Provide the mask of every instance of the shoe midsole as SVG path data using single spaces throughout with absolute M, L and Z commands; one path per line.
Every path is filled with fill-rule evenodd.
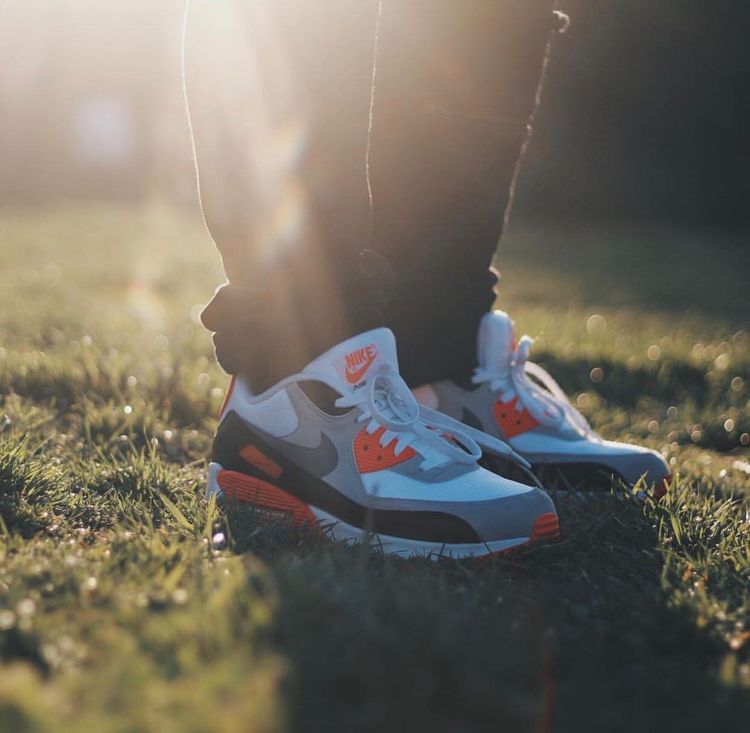
M 459 544 L 427 542 L 378 534 L 372 534 L 343 522 L 315 507 L 311 507 L 321 527 L 328 532 L 335 541 L 351 544 L 363 544 L 370 543 L 374 548 L 382 550 L 386 554 L 408 557 L 415 556 L 455 558 L 455 559 L 481 556 L 501 552 L 528 543 L 529 537 L 517 538 L 480 543 Z
M 425 541 L 372 533 L 360 528 L 355 527 L 316 507 L 308 505 L 318 524 L 334 541 L 349 544 L 369 544 L 374 548 L 382 550 L 385 554 L 407 557 L 419 556 L 437 559 L 441 557 L 458 559 L 483 556 L 502 552 L 529 543 L 531 537 L 522 537 L 476 543 L 448 543 Z M 219 474 L 223 469 L 221 464 L 211 463 L 209 469 L 208 495 L 224 496 L 218 481 Z

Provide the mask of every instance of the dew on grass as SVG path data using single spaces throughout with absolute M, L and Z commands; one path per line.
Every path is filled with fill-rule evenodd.
M 220 550 L 226 548 L 226 535 L 222 532 L 218 532 L 213 535 L 211 542 L 213 550 Z
M 134 375 L 130 375 L 127 379 L 127 385 L 132 388 L 136 386 L 137 384 L 137 379 Z
M 98 586 L 98 581 L 96 577 L 90 576 L 83 582 L 82 587 L 83 591 L 92 592 L 96 590 Z
M 594 367 L 590 372 L 590 378 L 592 382 L 597 383 L 601 383 L 604 378 L 604 370 L 600 367 Z
M 744 385 L 744 381 L 741 377 L 737 376 L 732 379 L 731 383 L 731 387 L 733 391 L 737 392 L 741 391 Z
M 36 602 L 30 598 L 20 600 L 16 607 L 16 612 L 20 618 L 28 618 L 34 615 L 36 611 Z
M 45 660 L 50 666 L 55 667 L 59 666 L 62 660 L 62 656 L 56 646 L 50 643 L 42 645 L 41 650 L 42 655 Z
M 133 406 L 128 404 L 123 407 L 123 412 L 127 415 L 128 415 L 132 414 L 133 410 Z
M 675 406 L 670 406 L 667 410 L 667 414 L 668 418 L 673 419 L 677 418 L 679 413 L 678 408 Z
M 654 434 L 658 432 L 659 428 L 659 422 L 656 420 L 650 420 L 648 424 L 648 429 L 650 433 Z
M 703 434 L 701 429 L 695 428 L 691 431 L 690 435 L 692 442 L 698 443 L 702 440 Z
M 60 650 L 66 654 L 70 654 L 75 650 L 76 646 L 75 642 L 69 635 L 64 635 L 58 639 L 58 646 Z
M 722 353 L 715 359 L 714 364 L 716 368 L 722 371 L 726 370 L 730 364 L 730 357 L 727 353 Z
M 735 422 L 733 419 L 729 418 L 724 423 L 724 428 L 726 432 L 730 433 L 734 430 L 735 426 Z
M 586 393 L 582 393 L 577 396 L 576 403 L 577 407 L 582 408 L 588 408 L 590 404 L 590 396 Z
M 650 360 L 654 361 L 658 361 L 661 357 L 662 352 L 660 347 L 656 344 L 652 344 L 647 350 L 647 355 Z
M 750 445 L 750 434 L 746 433 L 743 433 L 740 437 L 740 441 L 741 445 L 746 446 Z
M 0 609 L 0 630 L 9 630 L 15 625 L 16 621 L 16 616 L 14 612 L 8 609 Z
M 183 605 L 187 602 L 188 598 L 188 592 L 182 588 L 177 588 L 172 595 L 172 599 L 175 604 L 179 605 Z
M 593 314 L 587 319 L 586 326 L 587 332 L 592 335 L 596 333 L 600 333 L 606 331 L 607 326 L 607 322 L 605 317 L 599 314 Z

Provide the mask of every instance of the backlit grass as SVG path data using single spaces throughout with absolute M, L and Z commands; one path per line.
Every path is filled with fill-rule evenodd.
M 387 560 L 245 512 L 228 516 L 204 500 L 205 462 L 226 378 L 212 361 L 210 341 L 195 317 L 221 277 L 218 260 L 194 213 L 150 208 L 63 207 L 2 213 L 0 228 L 0 653 L 0 731 L 316 731 L 347 730 L 514 731 L 745 731 L 750 717 L 750 391 L 750 341 L 743 261 L 732 237 L 685 241 L 674 233 L 574 232 L 518 227 L 504 248 L 501 304 L 513 312 L 520 330 L 538 338 L 535 359 L 548 366 L 581 409 L 607 437 L 638 440 L 665 452 L 677 476 L 674 487 L 660 503 L 613 496 L 557 496 L 564 541 L 503 560 L 465 564 Z

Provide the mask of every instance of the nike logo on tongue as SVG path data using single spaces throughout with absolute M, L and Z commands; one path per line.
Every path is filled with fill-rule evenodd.
M 346 378 L 349 384 L 355 385 L 361 381 L 365 376 L 367 372 L 378 357 L 378 351 L 375 344 L 370 345 L 350 353 L 345 356 L 345 372 Z

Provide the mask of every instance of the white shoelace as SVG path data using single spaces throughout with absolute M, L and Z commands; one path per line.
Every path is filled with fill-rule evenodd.
M 474 384 L 489 383 L 491 391 L 502 391 L 503 401 L 508 402 L 518 397 L 515 409 L 520 412 L 526 409 L 536 421 L 545 426 L 556 428 L 562 427 L 566 422 L 584 437 L 591 437 L 595 435 L 588 422 L 573 406 L 563 391 L 551 375 L 538 365 L 527 360 L 534 341 L 526 335 L 520 341 L 516 350 L 512 355 L 510 369 L 502 371 L 478 367 L 472 380 Z
M 465 425 L 441 413 L 419 405 L 408 386 L 393 367 L 384 363 L 370 375 L 367 387 L 337 399 L 335 405 L 342 408 L 357 407 L 362 411 L 357 418 L 357 423 L 367 423 L 366 432 L 371 435 L 383 427 L 379 440 L 381 447 L 388 447 L 395 439 L 394 454 L 399 457 L 407 448 L 411 448 L 423 458 L 420 469 L 425 471 L 455 462 L 466 464 L 476 463 L 481 457 L 483 449 L 490 454 L 513 460 L 526 469 L 530 468 L 529 463 L 504 442 Z M 337 390 L 336 385 L 323 375 L 309 373 L 295 375 L 284 380 L 278 386 L 305 381 L 320 381 Z

